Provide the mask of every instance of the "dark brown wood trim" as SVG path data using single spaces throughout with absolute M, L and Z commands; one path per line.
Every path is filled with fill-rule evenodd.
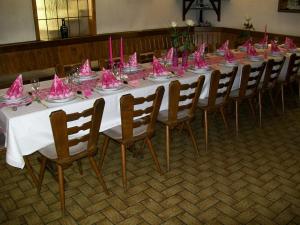
M 35 30 L 36 40 L 40 40 L 39 26 L 38 22 L 37 13 L 36 0 L 32 0 L 32 5 L 33 17 L 35 26 Z

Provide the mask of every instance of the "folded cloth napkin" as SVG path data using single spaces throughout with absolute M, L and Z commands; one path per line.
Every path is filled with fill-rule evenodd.
M 268 34 L 265 33 L 263 38 L 259 41 L 259 44 L 263 45 L 267 45 L 268 43 Z
M 103 69 L 102 79 L 101 84 L 102 88 L 114 88 L 120 86 L 121 82 L 122 81 L 117 80 L 113 73 L 109 70 Z
M 247 49 L 247 55 L 249 56 L 253 56 L 251 57 L 256 56 L 258 55 L 256 50 L 254 46 L 250 44 L 248 44 Z
M 229 40 L 225 41 L 225 43 L 217 50 L 220 51 L 225 51 L 229 49 Z
M 271 52 L 280 52 L 280 50 L 277 45 L 274 41 L 271 41 Z
M 16 99 L 22 97 L 23 93 L 23 83 L 22 76 L 20 73 L 16 79 L 11 86 L 7 91 L 5 97 L 5 98 L 10 99 Z
M 174 53 L 174 48 L 173 47 L 169 49 L 165 57 L 165 61 L 170 62 L 172 62 L 173 57 Z
M 88 76 L 92 74 L 92 71 L 89 59 L 87 59 L 84 64 L 80 67 L 79 74 L 80 75 L 84 76 Z
M 242 46 L 248 48 L 249 44 L 252 45 L 252 38 L 249 38 L 247 41 L 242 44 Z
M 154 55 L 153 57 L 153 64 L 152 62 L 153 68 L 153 75 L 155 76 L 159 76 L 168 75 L 169 73 L 165 67 L 161 64 L 160 63 L 156 57 Z
M 208 66 L 207 62 L 206 62 L 201 54 L 201 52 L 197 51 L 195 51 L 194 54 L 195 58 L 194 56 L 194 64 L 195 68 L 200 69 L 207 69 L 208 67 Z
M 200 56 L 202 56 L 203 58 L 206 47 L 206 43 L 203 43 L 199 45 L 197 49 L 197 50 L 200 54 Z
M 227 63 L 231 63 L 235 61 L 236 60 L 233 53 L 228 49 L 225 51 L 224 57 Z
M 296 49 L 296 45 L 294 44 L 293 40 L 287 37 L 285 39 L 285 47 L 288 49 Z
M 54 77 L 50 90 L 50 91 L 47 97 L 49 98 L 47 99 L 62 99 L 70 97 L 74 94 L 68 86 L 55 74 Z
M 128 62 L 129 63 L 125 63 L 124 67 L 136 67 L 138 66 L 137 59 L 137 54 L 136 52 L 130 56 Z

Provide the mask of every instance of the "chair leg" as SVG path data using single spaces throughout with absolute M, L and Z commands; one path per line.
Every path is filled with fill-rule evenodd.
M 271 88 L 268 92 L 270 98 L 271 104 L 273 108 L 275 115 L 277 115 L 277 111 L 274 101 L 272 93 L 272 89 Z
M 96 175 L 98 178 L 103 188 L 105 193 L 108 195 L 109 195 L 109 193 L 107 189 L 107 187 L 105 183 L 102 175 L 98 167 L 97 168 L 97 164 L 94 158 L 93 157 L 89 157 L 89 160 L 92 168 L 96 174 Z
M 123 186 L 125 193 L 127 190 L 127 182 L 126 167 L 126 146 L 123 144 L 121 144 L 121 152 L 122 168 L 122 178 Z
M 153 148 L 151 140 L 147 137 L 146 140 L 148 147 L 149 150 L 155 163 L 157 171 L 161 174 L 162 174 L 162 173 L 159 163 L 156 153 Z
M 34 175 L 34 171 L 28 158 L 28 156 L 24 156 L 25 165 L 28 171 L 29 175 L 30 175 L 35 186 L 37 187 L 39 182 L 35 174 Z
M 262 98 L 261 94 L 262 96 L 261 92 L 258 93 L 259 103 L 259 126 L 262 127 Z
M 282 111 L 284 114 L 285 110 L 284 96 L 284 86 L 282 83 L 281 88 L 281 95 L 282 107 Z
M 41 162 L 40 169 L 39 180 L 37 188 L 38 193 L 40 193 L 41 186 L 43 181 L 44 176 L 47 162 L 47 158 L 43 156 L 41 156 Z
M 236 122 L 235 120 L 236 124 L 236 135 L 238 135 L 239 129 L 239 103 L 236 99 L 235 104 L 235 118 Z
M 107 149 L 109 144 L 110 138 L 107 136 L 105 136 L 105 137 L 102 149 L 100 156 L 99 163 L 98 165 L 100 169 L 101 170 L 103 166 L 105 155 L 106 157 Z
M 248 101 L 249 107 L 251 111 L 252 117 L 253 115 L 254 120 L 256 120 L 255 110 L 254 107 L 253 102 L 251 98 L 249 98 Z
M 298 89 L 299 101 L 300 99 L 300 78 L 298 81 Z
M 204 120 L 205 134 L 205 151 L 209 150 L 208 149 L 208 119 L 207 110 L 204 110 Z
M 59 184 L 59 188 L 60 200 L 62 213 L 64 216 L 65 210 L 65 201 L 64 184 L 64 175 L 62 166 L 57 164 L 58 176 Z
M 80 175 L 83 175 L 83 172 L 81 160 L 77 160 L 77 163 Z
M 228 129 L 228 125 L 225 115 L 223 106 L 222 108 L 221 106 L 220 110 L 224 124 L 226 129 Z
M 171 170 L 170 169 L 170 129 L 168 125 L 166 125 L 166 137 L 165 135 L 166 141 L 165 139 L 166 143 L 166 155 L 167 171 Z
M 194 147 L 195 153 L 195 154 L 198 158 L 200 155 L 197 143 L 196 144 L 196 140 L 192 130 L 191 126 L 189 122 L 186 122 L 185 124 L 189 133 L 189 137 L 190 136 Z

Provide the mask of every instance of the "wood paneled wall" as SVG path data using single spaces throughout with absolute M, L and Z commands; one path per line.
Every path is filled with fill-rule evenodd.
M 49 68 L 54 67 L 58 64 L 64 65 L 77 63 L 87 58 L 94 60 L 108 58 L 108 39 L 110 34 L 100 35 L 76 38 L 43 42 L 39 41 L 4 45 L 0 45 L 0 78 L 9 74 L 14 74 L 29 71 Z M 161 49 L 166 49 L 171 47 L 170 33 L 170 29 L 157 29 L 144 31 L 117 33 L 111 34 L 113 42 L 113 53 L 115 57 L 119 57 L 119 47 L 120 37 L 122 36 L 124 40 L 124 54 L 131 54 L 136 50 L 139 54 Z M 218 46 L 226 40 L 230 40 L 231 47 L 235 47 L 241 30 L 237 29 L 212 27 L 206 28 L 196 27 L 194 30 L 194 40 L 195 44 L 202 42 L 207 42 L 211 51 L 215 50 Z M 263 33 L 259 32 L 251 32 L 255 40 L 262 38 Z M 284 40 L 285 35 L 269 34 L 270 38 L 278 37 L 280 41 Z M 300 37 L 292 37 L 299 46 L 300 44 Z

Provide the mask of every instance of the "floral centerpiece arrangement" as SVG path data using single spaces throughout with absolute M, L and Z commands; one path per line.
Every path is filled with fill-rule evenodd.
M 245 20 L 243 24 L 243 32 L 242 30 L 238 38 L 237 43 L 238 41 L 237 45 L 239 45 L 245 42 L 245 41 L 250 39 L 251 37 L 251 31 L 254 31 L 255 30 L 253 25 L 252 22 L 252 18 L 247 16 L 245 19 Z

